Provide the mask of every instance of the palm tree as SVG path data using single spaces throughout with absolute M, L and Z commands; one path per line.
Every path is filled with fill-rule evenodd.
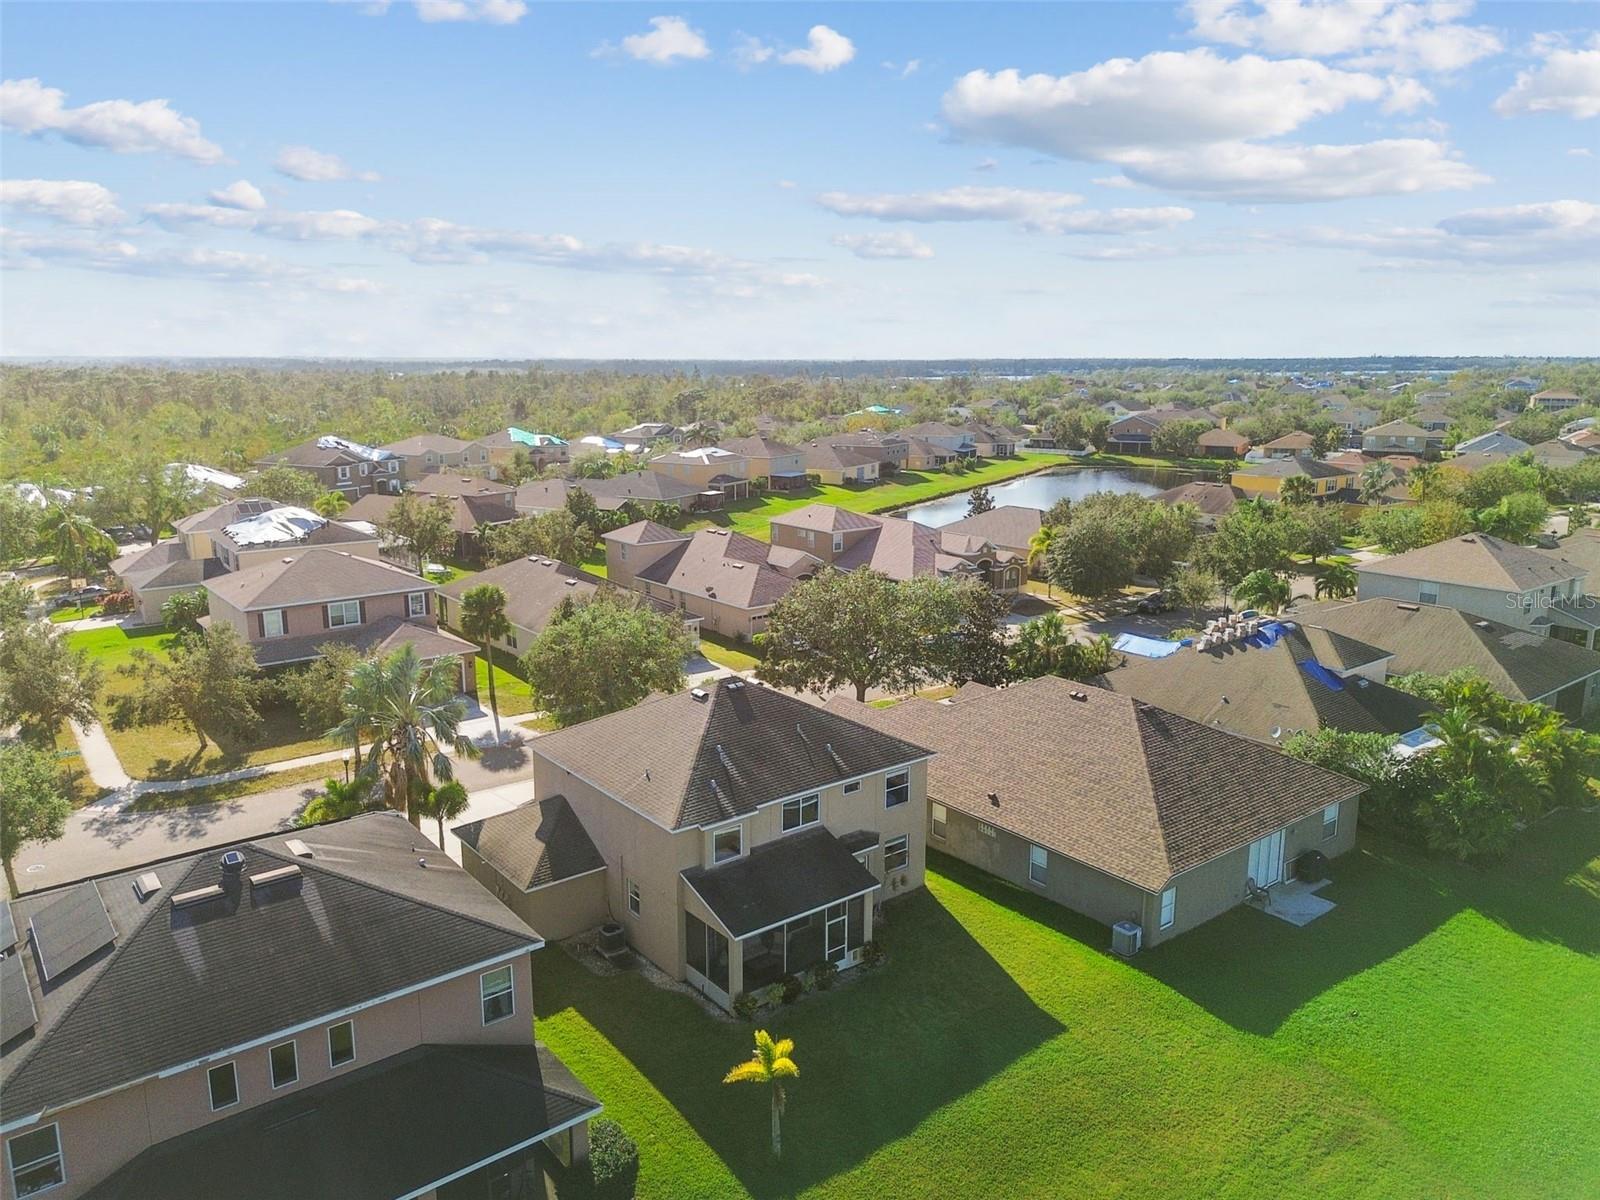
M 327 518 L 335 518 L 347 510 L 350 506 L 350 501 L 343 493 L 336 490 L 331 490 L 318 497 L 313 506 L 315 511 L 320 515 Z
M 444 746 L 468 758 L 477 755 L 477 748 L 458 729 L 467 712 L 465 702 L 456 694 L 457 666 L 454 658 L 441 658 L 423 664 L 412 645 L 406 645 L 385 659 L 365 661 L 357 665 L 341 699 L 346 719 L 325 734 L 329 739 L 356 743 L 358 756 L 362 736 L 369 732 L 372 739 L 366 761 L 358 771 L 381 786 L 385 803 L 420 824 L 418 802 L 427 796 L 435 779 L 447 782 L 453 778 L 453 768 Z
M 757 1030 L 754 1035 L 755 1049 L 752 1058 L 738 1065 L 727 1073 L 723 1080 L 725 1084 L 747 1082 L 767 1084 L 771 1089 L 771 1137 L 774 1157 L 781 1157 L 782 1148 L 780 1119 L 785 1105 L 785 1096 L 781 1079 L 798 1077 L 798 1068 L 792 1058 L 795 1042 L 787 1038 L 775 1042 L 766 1030 Z
M 297 825 L 303 827 L 350 817 L 367 810 L 371 803 L 372 778 L 359 774 L 348 781 L 332 778 L 326 779 L 323 792 L 312 798 L 297 820 Z
M 1363 504 L 1378 504 L 1395 480 L 1394 469 L 1386 462 L 1377 462 L 1365 468 L 1361 474 L 1359 496 Z
M 1358 578 L 1355 571 L 1351 566 L 1340 563 L 1329 563 L 1315 581 L 1315 594 L 1318 599 L 1334 598 L 1339 599 L 1348 598 L 1356 593 L 1358 585 Z
M 1057 674 L 1071 655 L 1074 643 L 1069 626 L 1060 613 L 1053 611 L 1021 626 L 1012 651 L 1013 663 L 1018 673 L 1024 677 L 1034 677 L 1046 674 Z
M 1288 580 L 1274 571 L 1262 569 L 1247 574 L 1233 590 L 1234 599 L 1247 607 L 1271 613 L 1277 613 L 1287 606 L 1292 598 L 1292 589 Z
M 1279 489 L 1279 499 L 1286 505 L 1297 505 L 1311 502 L 1315 497 L 1315 483 L 1307 476 L 1291 476 L 1283 480 Z
M 445 821 L 457 819 L 466 812 L 470 804 L 470 798 L 464 786 L 458 780 L 452 780 L 433 789 L 420 803 L 421 815 L 435 819 L 438 824 L 438 846 L 444 849 Z
M 40 543 L 49 548 L 59 566 L 68 577 L 87 576 L 97 561 L 102 565 L 116 554 L 116 544 L 82 512 L 61 504 L 52 504 L 46 512 L 40 526 Z
M 1039 561 L 1046 558 L 1059 532 L 1059 526 L 1044 524 L 1030 537 L 1027 556 L 1027 567 L 1030 573 Z M 1047 596 L 1053 595 L 1053 586 L 1046 573 Z
M 493 716 L 496 745 L 501 741 L 501 729 L 499 720 L 492 643 L 502 640 L 508 636 L 511 628 L 505 614 L 507 594 L 495 584 L 481 584 L 470 589 L 462 596 L 459 623 L 462 633 L 470 640 L 480 644 L 487 671 L 490 703 Z
M 1413 497 L 1420 501 L 1425 501 L 1429 499 L 1434 488 L 1441 480 L 1440 464 L 1424 462 L 1412 468 L 1408 474 L 1408 487 Z

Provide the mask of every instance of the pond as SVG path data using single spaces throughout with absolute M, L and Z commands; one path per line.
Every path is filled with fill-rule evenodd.
M 1069 467 L 1056 468 L 988 487 L 996 506 L 1013 505 L 1047 510 L 1059 499 L 1068 498 L 1075 502 L 1097 492 L 1128 493 L 1147 496 L 1205 476 L 1204 472 L 1160 467 Z M 938 528 L 967 516 L 969 493 L 960 493 L 913 506 L 897 514 Z

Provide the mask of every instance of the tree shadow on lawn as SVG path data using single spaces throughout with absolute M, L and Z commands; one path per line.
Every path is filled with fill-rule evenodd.
M 597 979 L 567 960 L 557 972 L 535 971 L 539 1015 L 573 1006 L 677 1109 L 754 1196 L 788 1196 L 852 1169 L 890 1143 L 911 1133 L 929 1115 L 1001 1073 L 1009 1064 L 1064 1031 L 1062 1024 L 1039 1008 L 933 896 L 925 890 L 893 902 L 882 937 L 891 957 L 881 969 L 859 968 L 854 979 L 746 1023 L 713 1019 L 687 998 L 663 993 L 636 977 Z M 750 1055 L 755 1028 L 794 1038 L 801 1077 L 790 1085 L 783 1129 L 786 1157 L 772 1163 L 768 1146 L 768 1097 L 751 1086 L 723 1086 L 722 1074 Z
M 1292 1013 L 1326 990 L 1423 940 L 1457 914 L 1471 909 L 1523 938 L 1554 943 L 1584 954 L 1600 954 L 1600 813 L 1565 812 L 1552 815 L 1527 831 L 1506 861 L 1476 867 L 1429 857 L 1425 851 L 1363 831 L 1357 851 L 1331 863 L 1332 882 L 1321 894 L 1339 907 L 1305 927 L 1296 927 L 1248 907 L 1238 908 L 1135 958 L 1132 963 L 1240 1030 L 1270 1037 Z

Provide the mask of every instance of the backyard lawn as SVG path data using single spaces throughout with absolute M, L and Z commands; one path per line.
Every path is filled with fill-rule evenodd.
M 1564 813 L 1531 832 L 1511 861 L 1485 871 L 1438 862 L 1373 838 L 1335 867 L 1334 912 L 1302 930 L 1243 909 L 1126 963 L 1108 954 L 1106 929 L 935 853 L 927 889 L 890 907 L 886 966 L 762 1020 L 778 1036 L 793 1036 L 801 1075 L 790 1087 L 781 1167 L 768 1161 L 766 1097 L 749 1085 L 721 1086 L 722 1073 L 749 1054 L 752 1026 L 709 1018 L 690 999 L 656 989 L 634 974 L 600 979 L 555 946 L 539 953 L 535 971 L 537 1030 L 641 1145 L 640 1197 L 939 1196 L 1012 1197 L 1474 1197 L 1503 1200 L 1600 1195 L 1600 1122 L 1595 1121 L 1600 1033 L 1600 814 Z
M 502 718 L 519 715 L 534 711 L 536 707 L 529 684 L 523 679 L 514 659 L 503 651 L 494 649 L 494 671 L 497 703 Z M 487 713 L 489 706 L 489 690 L 488 679 L 490 664 L 482 657 L 481 650 L 475 661 L 479 704 Z
M 720 634 L 702 629 L 699 636 L 700 651 L 706 659 L 718 665 L 737 672 L 742 672 L 754 669 L 761 661 L 750 642 L 741 643 Z

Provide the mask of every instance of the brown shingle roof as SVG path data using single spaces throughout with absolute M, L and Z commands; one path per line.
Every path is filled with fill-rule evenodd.
M 812 441 L 803 447 L 804 465 L 808 470 L 848 470 L 881 462 L 881 454 L 863 449 Z
M 415 591 L 434 591 L 435 584 L 400 568 L 344 552 L 323 548 L 312 548 L 297 551 L 280 559 L 206 582 L 208 590 L 236 608 L 247 609 L 281 607 Z
M 842 532 L 875 528 L 883 518 L 855 512 L 833 505 L 813 503 L 772 518 L 769 524 L 826 532 Z
M 458 453 L 466 449 L 469 443 L 460 439 L 442 434 L 426 433 L 383 445 L 379 449 L 386 450 L 393 454 L 408 457 L 420 456 L 430 452 L 441 455 Z
M 1035 508 L 1003 504 L 983 513 L 968 517 L 941 527 L 944 534 L 970 534 L 988 541 L 998 547 L 1025 552 L 1031 539 L 1041 528 L 1043 513 Z
M 1446 540 L 1399 555 L 1356 564 L 1357 574 L 1415 579 L 1464 586 L 1520 592 L 1570 580 L 1583 574 L 1583 570 L 1552 554 L 1520 546 L 1486 534 L 1474 533 Z
M 437 495 L 456 496 L 505 495 L 516 492 L 514 488 L 482 477 L 446 472 L 440 472 L 415 479 L 409 486 L 412 491 L 425 496 Z
M 720 529 L 704 529 L 680 538 L 681 544 L 638 572 L 636 577 L 741 608 L 760 608 L 774 604 L 792 588 L 794 580 L 771 565 L 771 546 L 742 534 Z
M 567 598 L 586 599 L 606 585 L 606 581 L 577 567 L 552 559 L 521 557 L 483 571 L 458 578 L 440 588 L 441 593 L 459 603 L 466 592 L 477 586 L 491 584 L 499 586 L 507 597 L 506 616 L 511 624 L 536 633 L 545 628 L 556 608 Z
M 605 863 L 578 817 L 562 795 L 554 795 L 541 800 L 531 800 L 507 812 L 452 827 L 462 843 L 469 846 L 511 883 L 527 891 L 605 868 Z
M 1227 483 L 1208 481 L 1193 481 L 1158 493 L 1151 498 L 1168 504 L 1187 503 L 1193 505 L 1204 515 L 1215 517 L 1225 515 L 1231 511 L 1243 494 L 1241 490 Z
M 1360 784 L 1256 743 L 1097 687 L 1044 677 L 946 705 L 915 699 L 881 710 L 835 698 L 828 708 L 931 747 L 937 753 L 929 768 L 929 798 L 1154 893 L 1176 876 L 1362 790 Z
M 1308 433 L 1296 430 L 1265 443 L 1264 448 L 1270 450 L 1280 449 L 1285 450 L 1301 450 L 1314 448 L 1315 439 Z

